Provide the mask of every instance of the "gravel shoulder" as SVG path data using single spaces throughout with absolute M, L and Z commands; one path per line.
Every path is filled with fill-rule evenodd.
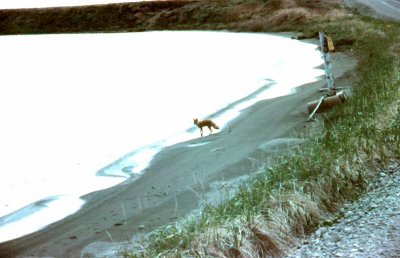
M 302 239 L 302 245 L 298 246 L 296 250 L 287 257 L 293 258 L 314 257 L 400 257 L 400 163 L 392 163 L 386 168 L 378 172 L 377 177 L 370 182 L 366 192 L 360 199 L 353 203 L 348 203 L 333 216 L 337 222 L 331 226 L 319 228 L 314 234 L 306 238 Z
M 378 18 L 394 20 L 400 21 L 400 1 L 396 0 L 345 0 L 345 2 L 349 7 L 355 8 L 361 13 L 365 15 L 372 16 Z

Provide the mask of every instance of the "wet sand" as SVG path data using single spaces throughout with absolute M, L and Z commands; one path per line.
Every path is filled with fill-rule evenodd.
M 273 146 L 296 145 L 302 142 L 292 138 L 303 139 L 317 131 L 318 124 L 314 122 L 305 122 L 308 116 L 307 103 L 317 99 L 322 95 L 317 90 L 326 84 L 324 78 L 319 81 L 298 87 L 295 94 L 268 100 L 261 101 L 246 109 L 223 130 L 208 136 L 208 129 L 204 129 L 206 137 L 194 139 L 165 148 L 155 158 L 142 176 L 128 180 L 121 184 L 108 189 L 89 194 L 84 197 L 86 203 L 80 211 L 35 233 L 7 242 L 0 244 L 0 257 L 52 256 L 57 257 L 80 257 L 83 249 L 88 245 L 97 241 L 117 242 L 128 241 L 135 235 L 148 232 L 158 227 L 176 221 L 197 209 L 204 195 L 215 197 L 207 200 L 215 203 L 221 199 L 215 192 L 215 183 L 233 180 L 259 171 L 261 165 L 273 161 L 274 150 Z M 332 60 L 337 86 L 347 86 L 349 73 L 357 65 L 355 60 L 340 53 L 332 54 Z

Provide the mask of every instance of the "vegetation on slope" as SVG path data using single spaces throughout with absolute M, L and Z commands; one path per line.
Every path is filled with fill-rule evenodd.
M 238 31 L 260 31 L 281 30 L 292 24 L 300 22 L 312 22 L 327 16 L 331 17 L 344 14 L 345 10 L 338 8 L 331 9 L 335 0 L 324 1 L 320 0 L 306 1 L 274 0 L 259 1 L 255 0 L 212 0 L 208 1 L 167 1 L 130 3 L 77 7 L 34 9 L 0 10 L 0 34 L 26 34 L 49 33 L 100 32 L 142 31 L 147 30 L 185 30 L 189 29 L 204 30 L 211 30 L 226 29 Z

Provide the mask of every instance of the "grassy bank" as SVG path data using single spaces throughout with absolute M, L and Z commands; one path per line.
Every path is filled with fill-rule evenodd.
M 346 12 L 335 4 L 336 0 L 315 0 L 311 1 L 269 0 L 260 1 L 254 0 L 206 0 L 204 1 L 168 1 L 113 4 L 93 6 L 54 8 L 34 9 L 0 10 L 0 35 L 19 34 L 104 32 L 116 32 L 158 30 L 212 30 L 227 29 L 237 31 L 280 31 L 292 24 L 310 22 L 327 17 L 335 17 L 345 15 Z M 335 8 L 331 8 L 334 3 Z
M 338 49 L 353 55 L 360 61 L 356 79 L 352 84 L 348 103 L 318 117 L 324 127 L 323 132 L 309 140 L 308 144 L 297 153 L 289 156 L 282 156 L 277 164 L 263 171 L 243 186 L 231 200 L 217 207 L 204 206 L 199 217 L 160 229 L 150 234 L 144 243 L 144 249 L 138 252 L 127 252 L 126 257 L 184 257 L 188 256 L 203 257 L 254 257 L 279 256 L 285 253 L 298 237 L 313 231 L 321 224 L 328 225 L 333 224 L 335 219 L 331 215 L 343 202 L 356 199 L 363 191 L 369 180 L 374 177 L 378 168 L 383 166 L 390 160 L 399 158 L 400 142 L 400 117 L 398 113 L 398 103 L 400 80 L 400 25 L 393 23 L 383 22 L 355 15 L 346 15 L 340 8 L 330 16 L 314 16 L 288 23 L 279 29 L 301 31 L 306 36 L 314 36 L 321 29 L 335 39 Z

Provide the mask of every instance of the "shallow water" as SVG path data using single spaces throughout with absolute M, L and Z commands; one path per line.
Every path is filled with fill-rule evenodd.
M 80 196 L 93 191 L 106 188 L 126 180 L 132 173 L 140 173 L 162 147 L 199 136 L 199 132 L 193 126 L 193 117 L 204 118 L 214 114 L 213 119 L 222 128 L 243 109 L 262 99 L 271 98 L 292 93 L 295 86 L 313 81 L 324 72 L 315 68 L 321 64 L 322 60 L 316 46 L 287 38 L 264 34 L 190 31 L 192 32 L 150 32 L 138 33 L 19 36 L 0 36 L 1 75 L 0 82 L 0 217 L 0 242 L 37 230 L 47 225 L 38 223 L 40 219 L 50 223 L 63 217 L 50 207 L 65 210 L 64 216 L 75 212 L 83 203 Z M 24 223 L 31 225 L 31 229 L 27 229 Z M 16 213 L 7 215 L 24 207 Z

